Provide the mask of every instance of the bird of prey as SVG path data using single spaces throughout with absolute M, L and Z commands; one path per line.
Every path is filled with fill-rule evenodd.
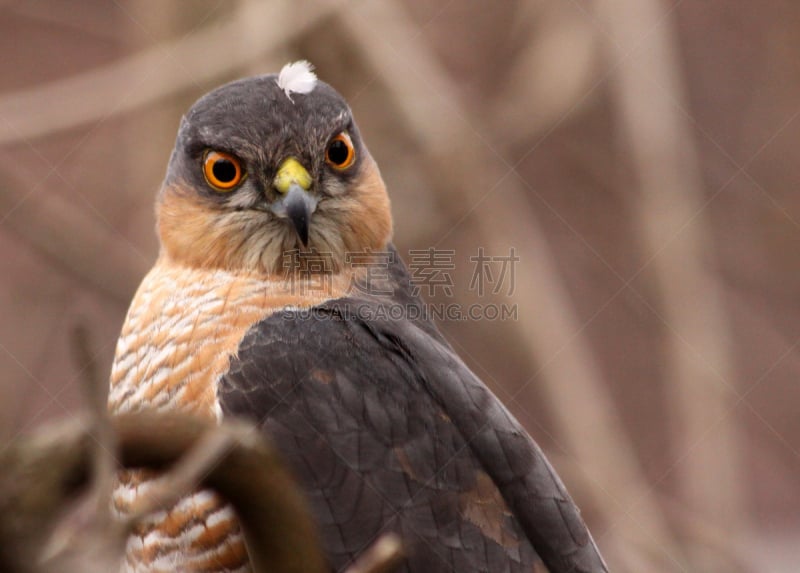
M 273 74 L 237 80 L 200 97 L 183 118 L 156 206 L 161 252 L 132 302 L 119 339 L 111 379 L 109 406 L 114 414 L 150 408 L 187 411 L 216 420 L 237 417 L 253 419 L 283 454 L 310 502 L 331 570 L 341 571 L 383 532 L 397 532 L 408 554 L 400 572 L 519 572 L 596 573 L 607 569 L 572 499 L 540 449 L 504 406 L 463 363 L 424 312 L 405 267 L 392 244 L 392 220 L 387 190 L 345 100 L 330 86 L 318 80 L 307 62 L 296 62 Z M 241 531 L 230 508 L 212 492 L 200 490 L 144 523 L 129 540 L 124 568 L 130 571 L 247 571 L 249 567 Z M 115 496 L 115 508 L 124 513 L 149 484 L 138 474 L 124 474 Z M 362 259 L 380 255 L 379 273 Z

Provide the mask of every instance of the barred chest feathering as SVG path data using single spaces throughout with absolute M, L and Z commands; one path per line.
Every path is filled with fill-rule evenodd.
M 305 286 L 282 279 L 272 280 L 257 275 L 214 270 L 194 269 L 175 265 L 162 258 L 145 278 L 131 304 L 118 342 L 112 372 L 108 406 L 111 414 L 150 409 L 184 411 L 219 421 L 223 418 L 216 394 L 218 381 L 228 368 L 230 357 L 235 354 L 241 340 L 250 327 L 264 318 L 287 307 L 306 308 L 345 294 L 349 284 L 349 277 L 334 275 L 323 289 L 317 284 Z M 167 510 L 159 512 L 138 527 L 128 542 L 124 571 L 248 571 L 249 567 L 241 531 L 231 508 L 210 490 L 199 490 Z M 142 471 L 126 471 L 120 473 L 113 501 L 114 509 L 123 515 L 132 511 L 139 497 L 146 493 L 150 483 Z

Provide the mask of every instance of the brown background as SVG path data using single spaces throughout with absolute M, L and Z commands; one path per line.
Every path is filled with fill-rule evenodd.
M 0 360 L 3 439 L 7 444 L 50 419 L 71 416 L 81 408 L 80 389 L 89 365 L 71 350 L 76 326 L 88 327 L 98 367 L 107 372 L 129 297 L 157 254 L 152 206 L 182 112 L 207 89 L 242 75 L 276 71 L 287 61 L 306 57 L 348 99 L 391 192 L 400 252 L 431 247 L 455 250 L 454 299 L 439 295 L 434 302 L 517 304 L 518 321 L 441 322 L 453 345 L 548 451 L 589 521 L 615 571 L 795 571 L 800 561 L 800 383 L 800 263 L 800 199 L 794 187 L 800 173 L 800 5 L 790 1 L 529 0 L 498 2 L 427 0 L 336 2 L 31 0 L 0 3 Z M 519 256 L 512 296 L 479 296 L 468 287 L 479 246 L 490 255 L 507 255 L 513 246 Z

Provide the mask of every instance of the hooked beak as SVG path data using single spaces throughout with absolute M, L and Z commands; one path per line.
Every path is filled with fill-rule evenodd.
M 273 205 L 273 212 L 279 216 L 289 219 L 293 225 L 299 238 L 304 246 L 308 247 L 309 227 L 310 217 L 316 208 L 317 202 L 309 193 L 296 184 L 292 184 L 289 188 L 285 196 L 277 201 Z
M 309 191 L 312 181 L 308 171 L 295 159 L 289 156 L 280 166 L 272 184 L 282 197 L 272 203 L 271 209 L 273 213 L 282 218 L 288 219 L 292 223 L 303 246 L 308 247 L 310 217 L 317 207 L 317 199 L 313 197 Z

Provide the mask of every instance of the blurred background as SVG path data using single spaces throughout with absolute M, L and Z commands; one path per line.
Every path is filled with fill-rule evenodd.
M 439 322 L 456 349 L 544 447 L 579 504 L 614 572 L 796 572 L 800 563 L 800 226 L 800 4 L 786 0 L 511 0 L 493 3 L 475 0 L 285 1 L 0 0 L 0 437 L 6 445 L 51 419 L 69 417 L 82 409 L 81 384 L 93 364 L 107 373 L 128 301 L 157 254 L 153 205 L 182 113 L 204 92 L 235 77 L 277 71 L 288 61 L 305 58 L 348 99 L 391 193 L 399 252 L 433 248 L 448 255 L 437 272 L 454 287 L 421 289 L 431 302 L 516 308 L 516 319 Z M 493 280 L 504 277 L 504 288 L 475 289 L 475 255 L 492 257 Z M 73 351 L 76 328 L 90 331 L 93 360 Z M 504 270 L 500 260 L 512 251 L 520 260 Z

